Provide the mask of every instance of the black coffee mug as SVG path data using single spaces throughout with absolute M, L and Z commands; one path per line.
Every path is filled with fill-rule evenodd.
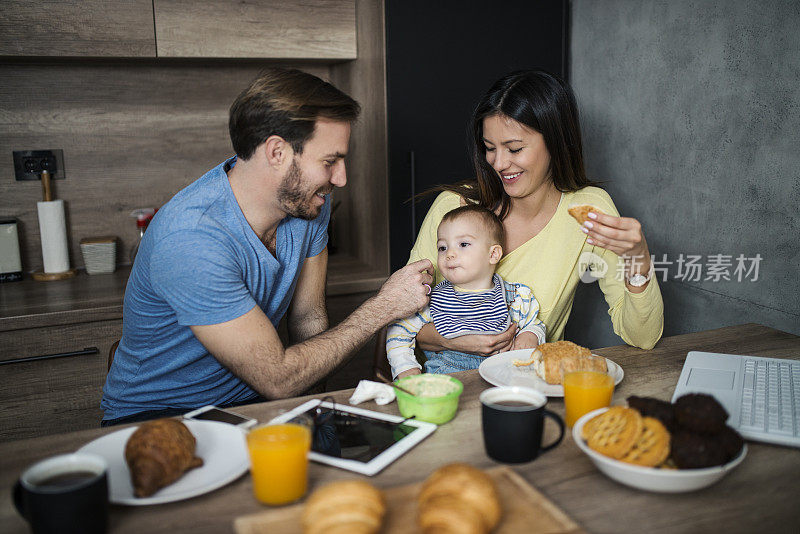
M 555 447 L 562 441 L 565 429 L 563 420 L 557 414 L 545 409 L 547 398 L 543 393 L 527 387 L 500 386 L 485 390 L 479 397 L 482 404 L 482 424 L 485 448 L 488 455 L 495 460 L 504 463 L 520 463 L 532 461 L 542 453 Z M 542 447 L 542 438 L 545 416 L 552 419 L 559 425 L 559 437 L 552 443 Z
M 67 533 L 101 534 L 106 532 L 108 521 L 108 488 L 107 475 L 108 467 L 105 459 L 95 454 L 76 453 L 57 456 L 41 461 L 28 468 L 21 476 L 13 488 L 14 503 L 18 511 L 29 523 L 34 534 Z

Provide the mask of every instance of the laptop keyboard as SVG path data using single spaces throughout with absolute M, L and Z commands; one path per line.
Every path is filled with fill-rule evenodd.
M 744 367 L 744 388 L 742 398 L 740 430 L 766 432 L 788 436 L 800 436 L 800 361 L 778 361 L 746 360 Z

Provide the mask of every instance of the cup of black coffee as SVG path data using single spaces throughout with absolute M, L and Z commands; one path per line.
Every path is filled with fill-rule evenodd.
M 108 520 L 108 489 L 107 474 L 108 468 L 106 460 L 99 455 L 80 453 L 56 456 L 39 462 L 25 470 L 13 488 L 14 503 L 18 511 L 29 523 L 34 533 L 75 533 L 98 534 L 106 532 Z
M 479 398 L 482 404 L 482 423 L 484 443 L 487 454 L 496 461 L 507 463 L 519 463 L 531 461 L 537 458 L 539 454 L 556 447 L 564 437 L 564 423 L 560 416 L 544 408 L 548 399 L 544 394 L 531 388 L 523 387 L 502 386 L 488 389 L 482 392 Z M 552 443 L 542 447 L 542 440 L 545 416 L 553 419 L 559 427 L 559 437 Z

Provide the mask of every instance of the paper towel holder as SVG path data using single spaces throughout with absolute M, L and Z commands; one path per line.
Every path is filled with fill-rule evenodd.
M 42 270 L 33 272 L 30 276 L 37 281 L 53 281 L 66 279 L 76 276 L 77 271 L 74 267 L 64 272 L 52 273 L 46 273 L 43 268 Z M 43 198 L 46 203 L 52 200 L 52 192 L 50 180 L 51 178 L 51 173 L 45 168 L 41 173 L 42 186 L 43 190 Z

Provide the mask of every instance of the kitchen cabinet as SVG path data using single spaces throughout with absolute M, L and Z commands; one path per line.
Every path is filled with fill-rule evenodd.
M 152 0 L 127 0 L 111 4 L 106 0 L 87 0 L 75 1 L 53 0 L 4 0 L 0 15 L 0 56 L 116 57 L 155 57 L 156 52 Z
M 122 302 L 129 269 L 122 268 L 113 273 L 93 276 L 81 272 L 75 278 L 51 282 L 37 282 L 29 279 L 0 285 L 0 417 L 0 442 L 54 433 L 98 427 L 103 415 L 99 405 L 106 376 L 108 353 L 112 344 L 120 339 L 122 331 Z M 83 351 L 94 347 L 97 351 Z M 76 353 L 68 356 L 60 356 L 66 353 Z
M 480 98 L 499 77 L 515 70 L 541 68 L 562 77 L 566 76 L 568 2 L 564 0 L 507 0 L 493 4 L 455 0 L 386 0 L 386 45 L 388 113 L 391 268 L 396 269 L 405 264 L 425 215 L 435 195 L 417 202 L 407 202 L 410 198 L 437 185 L 473 178 L 468 128 L 472 111 Z
M 4 3 L 0 16 L 0 56 L 56 57 L 247 58 L 337 61 L 357 59 L 355 0 L 253 0 L 234 2 L 223 0 L 131 0 L 111 3 L 103 0 L 84 0 L 80 2 L 64 0 L 11 0 Z
M 346 60 L 356 59 L 356 15 L 355 0 L 294 0 L 277 2 L 273 0 L 252 0 L 237 2 L 222 0 L 211 1 L 181 0 L 154 0 L 154 10 L 158 57 L 250 58 Z
M 98 427 L 102 416 L 100 402 L 106 375 L 109 348 L 122 334 L 122 319 L 83 323 L 0 332 L 0 360 L 7 362 L 11 358 L 25 358 L 63 353 L 69 351 L 81 351 L 89 345 L 97 348 L 97 352 L 63 357 L 22 362 L 0 364 L 0 442 L 50 434 Z

